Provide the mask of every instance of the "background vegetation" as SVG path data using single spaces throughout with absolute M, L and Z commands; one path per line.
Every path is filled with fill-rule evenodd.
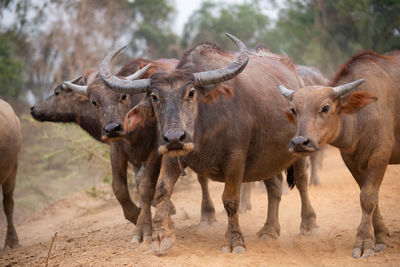
M 278 54 L 282 49 L 297 62 L 318 67 L 329 77 L 333 75 L 338 66 L 353 54 L 364 49 L 370 49 L 381 53 L 400 48 L 400 2 L 396 0 L 340 0 L 336 1 L 320 0 L 250 0 L 235 4 L 229 4 L 225 2 L 208 0 L 203 1 L 199 9 L 190 15 L 182 33 L 178 35 L 172 31 L 172 24 L 177 13 L 174 0 L 119 0 L 111 1 L 99 0 L 73 1 L 51 0 L 32 1 L 26 0 L 2 0 L 0 4 L 0 43 L 0 96 L 23 96 L 30 90 L 37 99 L 41 99 L 55 84 L 72 77 L 88 68 L 98 66 L 105 54 L 113 48 L 122 44 L 129 43 L 129 47 L 126 52 L 127 57 L 147 57 L 151 59 L 162 57 L 179 57 L 186 48 L 203 41 L 214 41 L 225 47 L 233 48 L 223 33 L 229 32 L 237 36 L 251 48 L 262 43 Z M 277 10 L 278 18 L 271 18 L 265 11 L 266 4 L 274 6 Z M 12 21 L 4 24 L 4 14 L 12 15 Z

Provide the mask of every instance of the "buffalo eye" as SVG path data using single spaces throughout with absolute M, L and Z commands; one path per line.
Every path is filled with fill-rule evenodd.
M 195 94 L 195 89 L 191 89 L 188 95 L 189 98 L 192 99 L 194 98 Z
M 92 101 L 92 105 L 95 106 L 97 106 L 97 103 L 94 101 Z
M 328 113 L 329 109 L 330 109 L 330 106 L 329 105 L 325 105 L 321 110 L 322 113 Z
M 126 100 L 127 96 L 125 94 L 121 96 L 121 100 Z
M 296 110 L 292 107 L 291 109 L 290 107 L 290 111 L 295 117 L 296 115 Z
M 59 92 L 55 92 L 55 95 L 58 96 L 59 94 Z
M 156 103 L 160 102 L 159 101 L 158 97 L 154 94 L 151 94 L 152 100 Z

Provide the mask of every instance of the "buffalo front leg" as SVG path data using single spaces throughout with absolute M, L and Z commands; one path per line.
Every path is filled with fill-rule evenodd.
M 268 198 L 268 208 L 267 219 L 262 229 L 257 232 L 257 236 L 261 239 L 276 239 L 280 234 L 280 226 L 278 217 L 279 211 L 279 204 L 281 200 L 282 190 L 282 182 L 283 178 L 281 173 L 271 178 L 264 180 L 265 185 L 267 190 Z
M 300 233 L 303 235 L 308 235 L 313 234 L 317 232 L 318 226 L 316 222 L 316 215 L 309 199 L 306 168 L 306 158 L 302 158 L 298 160 L 293 164 L 294 171 L 294 175 L 295 183 L 300 195 L 301 199 L 301 218 Z
M 136 224 L 138 216 L 139 216 L 140 210 L 133 202 L 130 197 L 127 181 L 127 170 L 128 156 L 123 152 L 118 149 L 115 144 L 111 144 L 110 149 L 110 154 L 112 169 L 112 177 L 113 175 L 112 185 L 113 191 L 115 195 L 123 210 L 125 218 L 134 224 Z
M 151 206 L 155 191 L 155 189 L 160 169 L 161 159 L 157 152 L 150 154 L 145 168 L 143 171 L 139 188 L 139 192 L 141 207 L 141 211 L 139 216 L 134 234 L 132 238 L 132 242 L 138 244 L 142 242 L 145 244 L 150 244 L 152 236 L 152 225 L 151 210 Z
M 14 202 L 13 198 L 13 194 L 15 186 L 17 167 L 17 163 L 12 172 L 3 184 L 2 186 L 3 196 L 3 206 L 7 221 L 7 230 L 4 248 L 11 247 L 9 248 L 14 248 L 18 246 L 18 237 L 14 226 L 13 219 Z
M 354 258 L 374 256 L 375 250 L 381 251 L 387 247 L 387 242 L 388 231 L 380 214 L 378 204 L 379 194 L 379 190 L 389 159 L 389 153 L 381 152 L 376 152 L 369 156 L 368 160 L 368 164 L 366 168 L 362 168 L 362 165 L 351 157 L 341 154 L 344 160 L 359 186 L 361 190 L 360 195 L 360 201 L 362 212 L 362 219 L 357 231 L 356 240 L 353 250 L 352 255 Z
M 154 228 L 152 238 L 153 251 L 158 254 L 163 254 L 175 243 L 175 226 L 170 215 L 170 200 L 174 186 L 181 173 L 181 169 L 176 158 L 164 156 L 162 159 L 160 174 L 156 186 L 156 191 L 153 202 L 156 206 L 155 215 L 153 219 L 153 226 Z M 187 166 L 183 166 L 184 169 Z
M 208 179 L 206 176 L 198 174 L 198 182 L 200 183 L 202 192 L 201 214 L 201 217 L 200 226 L 212 225 L 216 223 L 217 221 L 215 217 L 215 209 L 212 201 L 210 195 L 208 185 Z
M 226 240 L 226 244 L 221 247 L 221 252 L 226 253 L 245 253 L 245 243 L 243 235 L 240 228 L 239 223 L 238 213 L 240 202 L 240 190 L 243 179 L 245 157 L 243 151 L 239 150 L 232 153 L 231 157 L 231 161 L 227 164 L 227 168 L 225 172 L 225 185 L 222 197 L 223 204 L 227 214 L 228 218 L 228 225 L 227 230 L 225 236 Z

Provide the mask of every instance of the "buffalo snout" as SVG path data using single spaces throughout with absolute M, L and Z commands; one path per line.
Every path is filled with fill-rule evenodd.
M 312 139 L 306 136 L 295 136 L 291 141 L 289 147 L 289 151 L 299 153 L 310 153 L 315 152 L 319 150 L 319 148 L 315 141 Z
M 183 131 L 169 131 L 163 135 L 163 138 L 167 147 L 168 150 L 181 149 L 183 148 L 186 137 L 186 133 Z
M 114 122 L 111 122 L 106 125 L 103 130 L 104 130 L 105 135 L 108 137 L 115 137 L 119 136 L 122 131 L 122 125 Z

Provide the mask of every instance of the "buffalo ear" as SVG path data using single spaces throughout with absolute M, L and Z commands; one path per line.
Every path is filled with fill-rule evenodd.
M 289 111 L 285 110 L 284 109 L 284 114 L 285 114 L 290 123 L 295 124 L 295 121 L 293 113 Z
M 232 89 L 228 86 L 222 83 L 219 83 L 215 85 L 205 86 L 201 89 L 203 94 L 203 96 L 202 100 L 206 103 L 211 103 L 218 100 L 218 97 L 221 95 L 226 97 L 230 97 L 234 94 L 233 93 Z
M 128 112 L 124 120 L 124 128 L 125 132 L 127 135 L 135 130 L 139 126 L 144 126 L 145 122 L 153 118 L 154 118 L 154 112 L 151 103 L 150 99 L 147 95 L 144 99 Z
M 357 112 L 369 104 L 374 102 L 377 101 L 377 97 L 373 93 L 366 91 L 358 91 L 352 93 L 347 97 L 344 99 L 341 105 L 341 110 L 346 113 L 348 114 L 352 114 Z

